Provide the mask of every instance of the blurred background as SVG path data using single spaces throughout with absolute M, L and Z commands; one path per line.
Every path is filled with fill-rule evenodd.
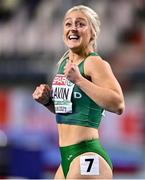
M 27 179 L 52 178 L 60 162 L 60 156 L 58 148 L 58 137 L 55 119 L 55 115 L 49 112 L 46 108 L 35 102 L 32 98 L 32 94 L 36 86 L 42 83 L 46 83 L 51 84 L 56 64 L 66 50 L 62 38 L 62 24 L 64 13 L 72 6 L 81 4 L 90 6 L 99 14 L 101 22 L 101 33 L 98 42 L 98 51 L 100 55 L 110 63 L 114 73 L 121 85 L 125 96 L 126 108 L 125 112 L 120 116 L 107 112 L 101 123 L 100 131 L 102 143 L 108 152 L 113 162 L 114 168 L 114 178 L 129 179 L 145 179 L 145 92 L 145 4 L 145 0 L 0 0 L 0 178 L 25 178 Z

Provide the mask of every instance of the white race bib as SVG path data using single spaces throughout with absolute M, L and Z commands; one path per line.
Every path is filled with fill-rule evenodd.
M 57 74 L 53 81 L 52 88 L 52 97 L 54 102 L 55 110 L 56 113 L 72 113 L 72 105 L 71 98 L 74 86 L 74 84 L 70 81 L 62 74 Z
M 99 159 L 98 155 L 84 155 L 80 157 L 80 174 L 83 175 L 99 175 Z

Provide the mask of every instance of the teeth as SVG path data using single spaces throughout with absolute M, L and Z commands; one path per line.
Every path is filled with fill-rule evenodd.
M 70 34 L 69 39 L 78 39 L 80 37 L 76 35 L 71 35 Z

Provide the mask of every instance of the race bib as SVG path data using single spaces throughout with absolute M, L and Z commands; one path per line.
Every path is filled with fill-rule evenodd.
M 99 159 L 98 155 L 84 155 L 86 156 L 81 156 L 80 159 L 80 174 L 83 175 L 99 175 Z
M 72 105 L 71 98 L 74 86 L 74 84 L 70 81 L 62 74 L 57 74 L 53 81 L 52 88 L 52 97 L 54 102 L 55 110 L 56 113 L 72 113 Z

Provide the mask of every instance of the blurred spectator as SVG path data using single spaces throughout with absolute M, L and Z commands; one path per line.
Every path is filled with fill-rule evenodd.
M 3 23 L 6 22 L 12 18 L 13 18 L 14 15 L 16 11 L 19 7 L 20 1 L 22 0 L 1 0 L 0 3 L 0 23 L 3 22 Z

